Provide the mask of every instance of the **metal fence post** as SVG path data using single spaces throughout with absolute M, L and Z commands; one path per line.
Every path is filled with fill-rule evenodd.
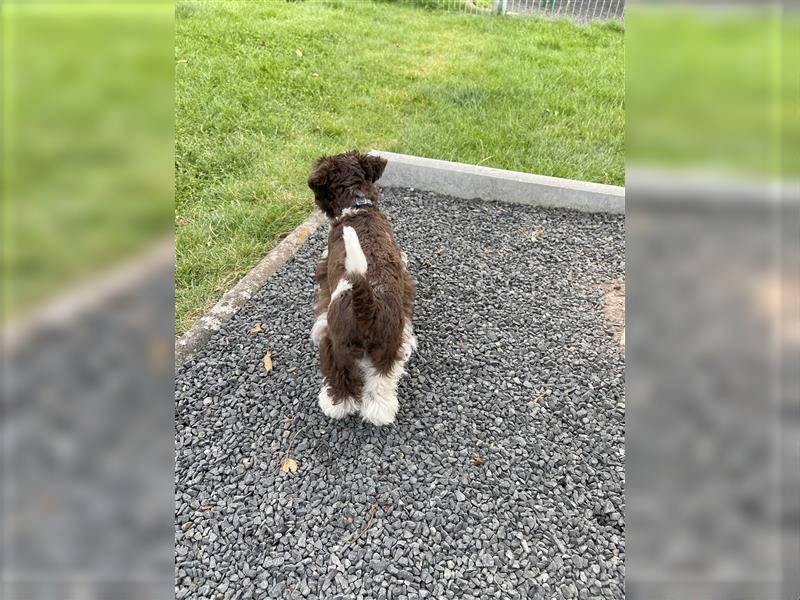
M 507 11 L 507 0 L 493 0 L 493 5 L 492 9 L 495 14 L 505 15 Z

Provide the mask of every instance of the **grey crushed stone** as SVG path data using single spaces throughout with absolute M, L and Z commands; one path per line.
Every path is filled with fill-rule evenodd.
M 375 429 L 355 417 L 334 423 L 323 417 L 315 402 L 321 380 L 311 340 L 314 263 L 324 247 L 328 228 L 324 225 L 238 314 L 176 373 L 176 598 L 511 598 L 624 598 L 624 357 L 603 320 L 601 285 L 624 275 L 624 217 L 461 200 L 405 189 L 386 189 L 383 203 L 418 285 L 415 325 L 419 346 L 400 385 L 401 408 L 395 426 Z M 279 465 L 287 453 L 299 463 L 298 472 L 283 474 Z M 267 349 L 273 354 L 274 371 L 267 375 L 261 362 Z M 248 333 L 257 322 L 262 324 L 262 333 Z

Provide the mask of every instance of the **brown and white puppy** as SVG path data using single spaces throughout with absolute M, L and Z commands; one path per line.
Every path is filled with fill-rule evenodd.
M 318 295 L 315 310 L 316 320 L 310 334 L 320 351 L 320 364 L 324 379 L 318 402 L 324 414 L 337 419 L 359 411 L 365 420 L 376 425 L 393 423 L 398 409 L 397 386 L 405 365 L 416 345 L 412 324 L 415 285 L 406 268 L 406 259 L 396 243 L 389 222 L 378 206 L 379 195 L 375 183 L 383 173 L 386 163 L 385 159 L 353 151 L 335 156 L 323 156 L 317 160 L 308 180 L 318 206 L 330 219 L 329 243 L 316 268 Z

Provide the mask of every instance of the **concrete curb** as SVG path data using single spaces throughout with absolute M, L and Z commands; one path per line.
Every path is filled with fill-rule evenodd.
M 225 293 L 221 299 L 184 334 L 175 343 L 175 367 L 179 367 L 185 362 L 199 349 L 264 285 L 268 278 L 278 271 L 296 252 L 305 241 L 326 219 L 320 211 L 314 211 L 311 215 L 285 238 L 271 251 L 246 275 L 231 289 Z
M 381 156 L 389 161 L 378 184 L 387 187 L 410 187 L 465 199 L 492 200 L 537 206 L 567 208 L 590 212 L 625 214 L 625 188 L 582 181 L 557 178 L 400 154 L 373 149 L 370 154 Z

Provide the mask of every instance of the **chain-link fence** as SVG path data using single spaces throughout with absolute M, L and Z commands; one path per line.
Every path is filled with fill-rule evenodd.
M 580 23 L 602 20 L 624 21 L 625 0 L 411 0 L 411 3 L 432 7 L 437 7 L 449 10 L 474 14 L 536 15 L 545 16 L 553 18 L 565 18 Z

